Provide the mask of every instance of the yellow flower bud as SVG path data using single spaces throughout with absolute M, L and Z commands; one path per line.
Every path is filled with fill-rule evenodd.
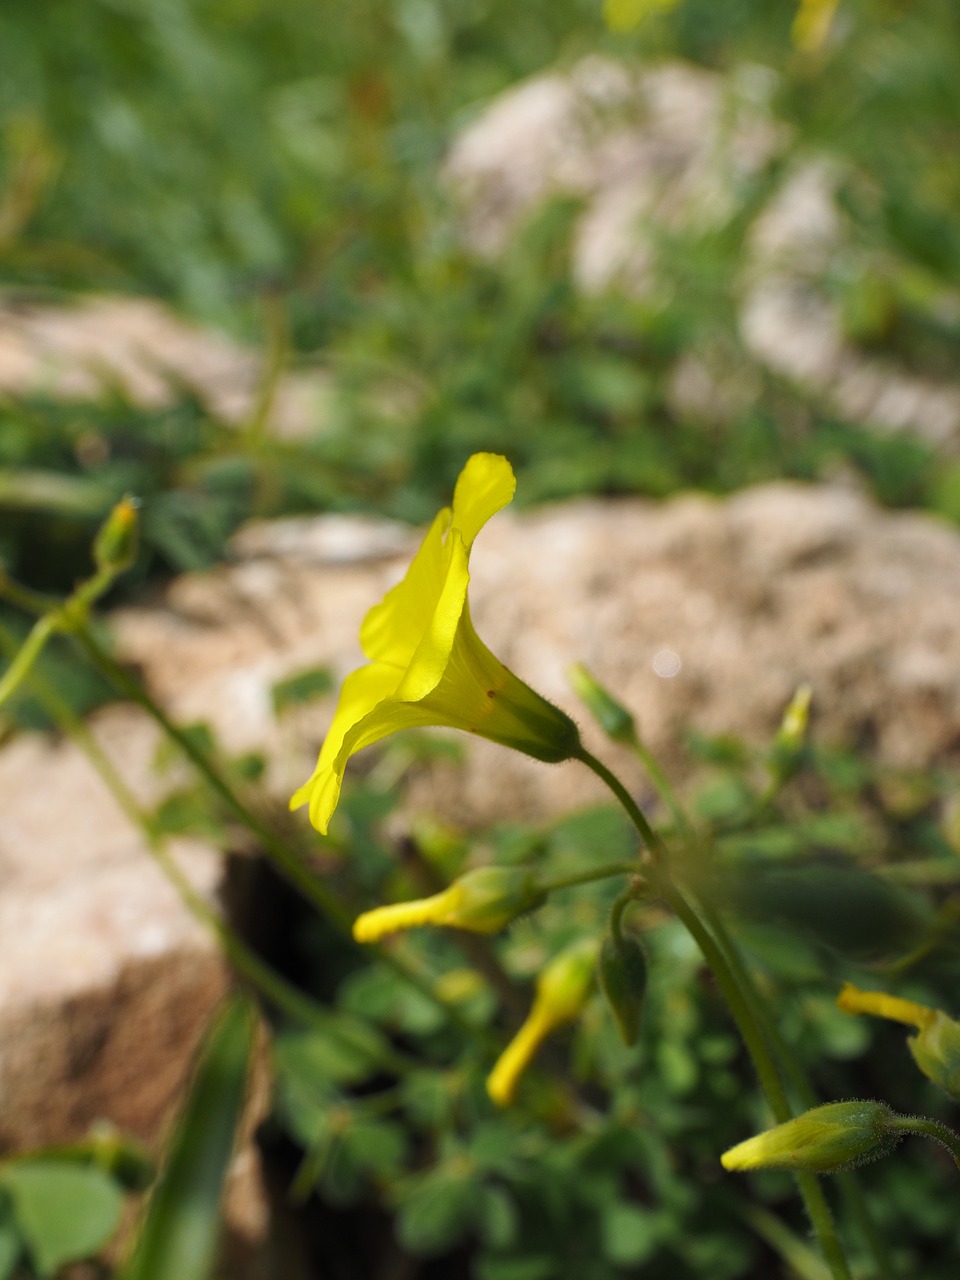
M 594 941 L 578 943 L 557 955 L 541 974 L 538 980 L 534 1002 L 529 1015 L 514 1038 L 501 1055 L 488 1078 L 487 1089 L 492 1100 L 502 1107 L 512 1102 L 520 1079 L 542 1043 L 556 1029 L 579 1015 L 589 995 L 596 961 L 596 947 Z
M 468 931 L 486 934 L 498 932 L 519 915 L 542 904 L 546 896 L 540 888 L 532 872 L 525 868 L 486 867 L 467 872 L 443 891 L 428 898 L 378 907 L 361 915 L 354 923 L 353 934 L 358 942 L 373 942 L 391 933 L 428 924 L 460 928 Z
M 903 1132 L 896 1124 L 898 1118 L 886 1104 L 869 1100 L 833 1103 L 817 1107 L 796 1118 L 740 1143 L 722 1155 L 721 1162 L 727 1171 L 784 1170 L 823 1174 L 844 1171 L 887 1154 L 896 1146 Z
M 795 774 L 801 762 L 808 727 L 812 688 L 808 683 L 802 683 L 795 692 L 783 715 L 772 749 L 771 767 L 777 780 L 785 783 Z
M 792 25 L 791 34 L 794 45 L 800 52 L 813 53 L 821 49 L 828 40 L 838 5 L 840 0 L 800 0 L 799 8 Z
M 138 541 L 138 500 L 126 495 L 121 501 L 117 503 L 98 532 L 93 545 L 93 553 L 96 566 L 101 571 L 109 569 L 119 574 L 130 567 L 136 558 Z
M 960 1023 L 943 1012 L 884 993 L 864 991 L 847 982 L 837 998 L 837 1005 L 845 1012 L 856 1015 L 866 1013 L 917 1028 L 918 1035 L 908 1037 L 907 1045 L 920 1071 L 954 1098 L 960 1098 Z
M 605 733 L 610 739 L 628 744 L 636 741 L 636 728 L 633 716 L 593 675 L 583 663 L 577 663 L 568 669 L 567 678 L 573 690 L 584 703 Z

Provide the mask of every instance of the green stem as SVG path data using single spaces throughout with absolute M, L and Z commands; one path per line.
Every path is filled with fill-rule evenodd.
M 215 935 L 222 950 L 236 971 L 252 983 L 270 1003 L 293 1019 L 325 1033 L 329 1031 L 329 1017 L 314 1001 L 289 983 L 258 956 L 193 886 L 152 825 L 149 815 L 144 811 L 88 727 L 45 680 L 33 674 L 30 680 L 33 691 L 49 715 L 88 758 L 124 815 L 143 835 L 150 855 L 173 886 L 192 915 Z M 0 628 L 0 644 L 10 649 L 16 643 L 4 628 Z M 407 1065 L 398 1053 L 390 1064 L 394 1070 Z
M 61 604 L 53 603 L 43 612 L 18 650 L 0 681 L 0 707 L 8 700 L 31 671 L 47 642 L 55 632 L 71 631 L 84 624 L 90 607 L 97 598 L 110 588 L 118 572 L 110 568 L 103 568 L 77 587 L 70 597 Z M 3 575 L 0 590 L 12 601 L 25 604 L 32 613 L 37 602 L 45 599 L 17 586 Z
M 678 828 L 688 842 L 694 842 L 697 838 L 694 828 L 671 783 L 652 754 L 635 734 L 630 744 L 634 752 L 653 784 L 655 789 L 671 813 Z
M 609 922 L 610 932 L 616 945 L 621 949 L 624 944 L 624 937 L 622 927 L 623 916 L 626 909 L 637 898 L 633 886 L 628 886 L 615 901 L 611 908 Z
M 127 698 L 141 707 L 180 748 L 211 788 L 258 841 L 276 866 L 310 904 L 322 914 L 344 937 L 353 942 L 351 915 L 332 893 L 317 879 L 296 853 L 280 838 L 243 802 L 206 754 L 181 728 L 174 724 L 139 682 L 132 677 L 107 652 L 85 622 L 75 625 L 72 633 L 94 666 Z M 380 948 L 375 952 L 380 960 L 402 977 L 432 1003 L 440 1007 L 449 1020 L 473 1039 L 483 1039 L 481 1031 L 467 1020 L 455 1006 L 438 995 L 430 981 L 419 974 L 405 961 L 391 951 Z
M 657 889 L 697 943 L 741 1034 L 774 1117 L 781 1123 L 792 1117 L 792 1111 L 757 1012 L 741 990 L 723 952 L 679 887 L 672 882 L 667 871 L 668 851 L 661 837 L 653 829 L 634 799 L 616 776 L 584 748 L 579 757 L 614 793 L 634 823 L 658 868 Z M 835 1280 L 850 1280 L 850 1272 L 841 1248 L 828 1203 L 815 1174 L 797 1174 L 797 1183 L 825 1259 Z
M 29 675 L 31 670 L 47 641 L 56 629 L 56 614 L 46 614 L 36 622 L 25 640 L 15 654 L 0 681 L 0 707 L 6 702 Z
M 956 1165 L 960 1170 L 960 1135 L 942 1123 L 925 1117 L 913 1116 L 893 1117 L 889 1123 L 891 1128 L 933 1139 L 948 1150 Z
M 803 1067 L 781 1034 L 777 1021 L 771 1014 L 767 1000 L 758 988 L 719 912 L 708 900 L 700 899 L 699 906 L 746 999 L 751 1005 L 755 1016 L 764 1026 L 774 1055 L 801 1108 L 805 1111 L 818 1105 L 819 1100 Z M 875 1225 L 856 1175 L 848 1172 L 836 1175 L 836 1182 L 849 1211 L 856 1221 L 873 1258 L 877 1273 L 881 1280 L 895 1280 L 895 1274 L 887 1254 L 886 1245 Z
M 801 1107 L 808 1110 L 817 1104 L 818 1100 L 803 1068 L 782 1036 L 776 1021 L 771 1015 L 766 1000 L 756 986 L 720 914 L 708 900 L 700 898 L 698 905 L 727 962 L 744 998 L 751 1007 L 754 1019 L 764 1027 L 772 1052 Z M 876 1228 L 858 1180 L 854 1173 L 837 1174 L 837 1184 L 850 1212 L 855 1219 L 872 1255 L 878 1276 L 883 1280 L 896 1280 L 884 1242 Z M 699 840 L 695 829 L 670 782 L 655 759 L 637 737 L 630 743 L 658 793 L 671 812 L 689 847 L 694 848 Z
M 619 862 L 601 866 L 579 873 L 552 880 L 539 881 L 539 886 L 542 891 L 549 893 L 584 884 L 614 877 L 620 875 L 637 875 L 637 865 Z

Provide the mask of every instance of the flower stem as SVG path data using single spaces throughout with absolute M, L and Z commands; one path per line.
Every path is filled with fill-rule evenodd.
M 140 706 L 180 748 L 208 784 L 247 829 L 257 838 L 266 854 L 308 902 L 340 933 L 352 943 L 352 917 L 345 907 L 316 877 L 295 851 L 271 830 L 248 805 L 243 802 L 217 767 L 187 733 L 173 722 L 139 682 L 111 657 L 86 622 L 78 622 L 71 632 L 91 662 L 123 696 Z M 473 1039 L 482 1039 L 482 1034 L 455 1006 L 438 995 L 432 983 L 391 950 L 377 949 L 378 958 L 402 977 L 432 1003 L 440 1007 L 449 1020 Z
M 663 840 L 652 827 L 625 786 L 611 771 L 584 748 L 579 757 L 611 790 L 623 806 L 639 832 L 657 868 L 655 887 L 697 943 L 741 1034 L 774 1117 L 780 1123 L 792 1118 L 792 1111 L 757 1011 L 745 995 L 724 953 L 683 892 L 669 877 L 669 852 Z M 839 1241 L 828 1202 L 815 1175 L 797 1174 L 797 1183 L 811 1222 L 834 1280 L 850 1280 L 850 1272 Z
M 783 1037 L 764 997 L 742 959 L 739 950 L 720 913 L 708 898 L 699 897 L 698 904 L 701 914 L 714 936 L 746 1000 L 751 1004 L 755 1019 L 764 1026 L 773 1054 L 796 1101 L 804 1110 L 813 1108 L 819 1101 L 803 1067 Z M 848 1172 L 835 1176 L 840 1192 L 870 1251 L 880 1280 L 896 1280 L 883 1240 L 872 1218 L 857 1176 Z M 670 781 L 651 752 L 634 732 L 630 745 L 671 815 L 689 850 L 696 851 L 700 842 L 700 837 Z
M 544 892 L 549 893 L 584 884 L 614 877 L 620 875 L 637 876 L 637 869 L 635 864 L 619 862 L 600 866 L 575 874 L 558 878 L 554 880 L 544 880 L 539 882 L 539 886 Z
M 29 675 L 31 670 L 47 641 L 56 629 L 54 614 L 47 614 L 37 620 L 26 639 L 18 649 L 0 680 L 0 707 L 6 702 Z
M 891 1127 L 899 1129 L 904 1132 L 931 1138 L 948 1150 L 956 1165 L 960 1170 L 960 1134 L 942 1123 L 925 1117 L 913 1116 L 900 1116 L 889 1121 Z
M 228 959 L 239 974 L 249 980 L 270 1003 L 296 1021 L 327 1032 L 330 1023 L 320 1006 L 290 984 L 260 958 L 194 887 L 153 827 L 149 816 L 142 808 L 90 730 L 48 682 L 34 673 L 30 678 L 32 691 L 50 716 L 86 756 L 124 814 L 142 833 L 151 856 L 176 890 L 190 913 L 214 934 Z M 12 650 L 16 643 L 5 628 L 0 627 L 0 645 Z

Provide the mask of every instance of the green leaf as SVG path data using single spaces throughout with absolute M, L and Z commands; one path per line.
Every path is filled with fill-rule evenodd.
M 653 1252 L 657 1245 L 656 1221 L 653 1215 L 633 1205 L 622 1202 L 614 1202 L 607 1207 L 603 1215 L 602 1232 L 604 1254 L 610 1261 L 620 1266 L 634 1266 L 642 1262 Z
M 15 1162 L 4 1171 L 3 1180 L 12 1200 L 15 1219 L 37 1270 L 43 1275 L 50 1275 L 66 1262 L 92 1256 L 106 1244 L 118 1226 L 123 1204 L 123 1196 L 117 1185 L 100 1170 L 57 1159 L 34 1158 Z M 0 1266 L 0 1275 L 6 1274 Z
M 556 1259 L 539 1255 L 499 1257 L 495 1256 L 481 1256 L 477 1261 L 475 1272 L 477 1280 L 550 1280 L 557 1275 Z
M 248 1069 L 254 1044 L 256 1022 L 251 1004 L 236 997 L 219 1014 L 204 1044 L 196 1077 L 179 1119 L 157 1188 L 150 1200 L 130 1260 L 120 1273 L 121 1280 L 204 1280 L 211 1273 L 219 1232 L 219 1208 L 224 1179 L 233 1151 L 236 1133 L 243 1109 Z
M 0 1280 L 7 1280 L 11 1276 L 23 1250 L 22 1241 L 13 1226 L 8 1224 L 1 1224 L 0 1229 Z
M 271 693 L 274 714 L 279 715 L 291 707 L 307 703 L 329 693 L 333 687 L 333 678 L 329 667 L 317 667 L 302 671 L 274 684 Z
M 400 1208 L 397 1224 L 397 1234 L 401 1245 L 415 1255 L 428 1256 L 443 1253 L 460 1242 L 474 1219 L 476 1192 L 475 1179 L 467 1172 L 449 1162 L 421 1178 Z

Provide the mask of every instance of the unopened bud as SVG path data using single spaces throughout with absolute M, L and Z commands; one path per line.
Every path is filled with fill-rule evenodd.
M 94 561 L 98 569 L 121 573 L 132 565 L 136 557 L 138 546 L 138 500 L 128 495 L 117 503 L 97 533 L 93 546 Z
M 457 928 L 484 934 L 497 933 L 519 915 L 541 905 L 546 897 L 532 872 L 525 868 L 487 867 L 467 872 L 456 880 L 445 890 L 428 898 L 379 907 L 363 914 L 354 922 L 353 933 L 358 942 L 373 942 L 390 933 L 430 924 Z
M 920 1071 L 954 1098 L 960 1098 L 960 1023 L 941 1011 L 884 993 L 863 991 L 848 983 L 841 990 L 836 1003 L 842 1010 L 855 1015 L 864 1013 L 894 1021 L 916 1028 L 918 1034 L 908 1037 L 907 1045 Z
M 607 736 L 613 740 L 625 743 L 635 742 L 637 737 L 634 717 L 593 675 L 583 663 L 577 663 L 568 669 L 567 675 L 568 681 L 576 694 L 582 700 Z
M 807 734 L 812 693 L 811 685 L 805 682 L 798 687 L 784 713 L 773 745 L 771 765 L 777 777 L 782 781 L 787 781 L 795 774 L 800 764 Z
M 637 939 L 623 933 L 618 938 L 611 934 L 603 942 L 600 953 L 597 973 L 600 987 L 606 999 L 622 1039 L 626 1045 L 634 1045 L 638 1037 L 647 982 L 647 963 L 643 947 Z
M 825 1104 L 741 1143 L 724 1153 L 720 1160 L 727 1171 L 784 1170 L 824 1174 L 845 1171 L 888 1154 L 897 1144 L 904 1130 L 896 1125 L 898 1118 L 886 1104 L 868 1100 Z
M 583 1009 L 590 992 L 596 961 L 596 945 L 590 940 L 573 945 L 554 958 L 540 976 L 532 1009 L 517 1034 L 498 1059 L 487 1081 L 487 1090 L 492 1100 L 503 1107 L 513 1100 L 520 1079 L 544 1039 L 560 1026 L 575 1019 Z

